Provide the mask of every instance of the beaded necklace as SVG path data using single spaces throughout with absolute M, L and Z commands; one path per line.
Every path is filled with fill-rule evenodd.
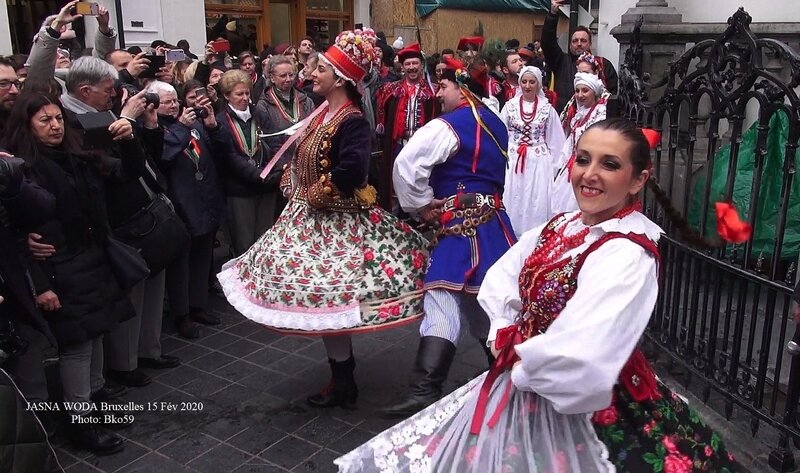
M 558 260 L 567 252 L 582 245 L 590 231 L 590 227 L 586 227 L 573 235 L 565 236 L 566 230 L 570 223 L 576 220 L 582 216 L 582 212 L 578 212 L 558 229 L 554 232 L 554 236 L 545 240 L 542 245 L 538 246 L 531 255 L 529 261 L 532 267 L 540 267 L 544 265 Z M 641 205 L 636 198 L 632 203 L 624 207 L 615 213 L 611 218 L 621 219 L 640 209 Z

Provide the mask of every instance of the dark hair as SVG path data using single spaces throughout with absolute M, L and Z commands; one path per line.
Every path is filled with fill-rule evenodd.
M 53 77 L 47 78 L 30 78 L 25 81 L 23 88 L 24 92 L 38 93 L 56 97 L 60 97 L 63 93 L 63 89 L 60 83 Z
M 14 67 L 15 71 L 26 67 L 26 63 L 28 59 L 28 54 L 14 54 L 8 57 L 12 60 L 13 64 L 14 62 Z
M 454 50 L 449 48 L 446 48 L 442 50 L 441 55 L 449 54 L 455 56 L 455 54 Z
M 15 61 L 9 56 L 4 56 L 0 55 L 0 66 L 5 66 L 13 68 L 16 70 Z
M 351 101 L 363 112 L 362 95 L 358 90 L 358 89 L 352 82 L 348 81 L 344 81 L 344 86 L 347 97 Z
M 624 140 L 630 144 L 630 157 L 635 175 L 647 169 L 651 164 L 649 143 L 640 128 L 626 118 L 614 117 L 597 122 L 588 127 L 586 131 L 595 129 L 614 131 L 620 134 Z M 672 203 L 671 199 L 659 185 L 651 173 L 646 185 L 652 192 L 657 202 L 663 209 L 668 219 L 673 222 L 681 238 L 692 245 L 706 249 L 724 246 L 724 242 L 720 240 L 710 240 L 697 233 L 690 225 L 686 218 L 678 212 Z
M 187 81 L 183 84 L 182 95 L 181 99 L 185 102 L 185 97 L 190 91 L 195 90 L 199 88 L 205 88 L 205 85 L 200 81 L 196 79 L 192 79 Z
M 20 95 L 11 111 L 6 123 L 5 134 L 5 142 L 7 150 L 30 163 L 40 158 L 40 154 L 37 144 L 39 142 L 32 132 L 30 122 L 33 116 L 46 105 L 54 105 L 58 107 L 64 118 L 64 135 L 62 143 L 62 148 L 69 153 L 85 157 L 87 156 L 81 149 L 78 139 L 73 130 L 68 126 L 64 109 L 57 97 L 43 93 L 26 91 Z
M 592 41 L 592 34 L 588 27 L 584 26 L 580 25 L 582 26 L 577 26 L 570 34 L 570 40 L 571 40 L 575 33 L 578 32 L 584 32 L 588 35 L 590 44 Z
M 191 47 L 186 39 L 181 39 L 176 44 L 178 48 L 183 49 L 188 49 Z

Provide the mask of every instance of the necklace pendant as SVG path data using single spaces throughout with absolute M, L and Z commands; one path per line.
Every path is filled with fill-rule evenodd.
M 204 179 L 204 175 L 201 170 L 197 170 L 195 174 L 195 177 L 196 181 L 201 181 Z

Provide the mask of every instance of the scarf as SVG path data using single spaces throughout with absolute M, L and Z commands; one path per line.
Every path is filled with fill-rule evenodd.
M 574 79 L 574 87 L 577 88 L 577 86 L 582 84 L 585 85 L 595 92 L 596 100 L 600 99 L 603 93 L 604 89 L 603 83 L 600 78 L 596 75 L 590 73 L 576 72 Z
M 542 71 L 538 67 L 532 66 L 524 66 L 520 71 L 518 75 L 519 81 L 521 82 L 525 74 L 533 74 L 537 81 L 539 85 L 539 89 L 537 95 L 540 100 L 546 99 L 544 92 L 544 86 L 542 82 Z M 521 91 L 521 86 L 519 88 Z
M 228 104 L 229 107 L 232 112 L 241 120 L 245 123 L 251 119 L 252 115 L 249 106 L 246 110 L 242 111 L 235 109 L 232 105 Z
M 88 105 L 76 98 L 67 93 L 66 93 L 61 96 L 61 101 L 63 106 L 67 109 L 77 114 L 82 114 L 87 113 L 98 112 L 98 110 Z

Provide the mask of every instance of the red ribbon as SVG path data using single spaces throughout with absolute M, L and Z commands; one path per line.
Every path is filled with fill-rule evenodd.
M 495 346 L 500 351 L 482 384 L 471 424 L 470 432 L 475 435 L 479 434 L 485 415 L 491 389 L 499 375 L 512 368 L 515 362 L 519 360 L 514 347 L 523 341 L 523 335 L 516 324 L 497 331 Z M 499 420 L 500 416 L 508 404 L 512 390 L 512 383 L 510 379 L 499 402 L 487 425 L 492 429 Z
M 517 150 L 518 159 L 515 168 L 515 173 L 524 173 L 525 162 L 528 148 L 528 145 L 524 143 L 519 143 Z
M 575 163 L 576 159 L 576 154 L 573 152 L 570 157 L 566 165 L 567 169 L 567 176 L 568 182 L 571 182 L 571 173 Z
M 648 142 L 649 146 L 651 150 L 655 149 L 661 141 L 661 133 L 653 129 L 645 128 L 640 129 Z
M 734 205 L 730 203 L 718 202 L 715 205 L 717 221 L 717 231 L 721 238 L 731 243 L 738 244 L 743 243 L 750 239 L 752 232 L 752 227 L 747 223 L 741 220 Z

